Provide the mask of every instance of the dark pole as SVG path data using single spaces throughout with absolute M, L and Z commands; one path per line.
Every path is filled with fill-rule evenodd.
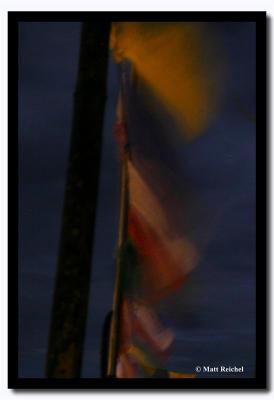
M 84 22 L 82 30 L 78 78 L 74 98 L 74 110 L 70 153 L 65 194 L 62 228 L 60 242 L 55 291 L 53 303 L 46 372 L 47 378 L 80 378 L 87 312 L 90 277 L 91 257 L 95 218 L 101 151 L 103 120 L 106 97 L 106 88 L 110 22 Z
M 118 248 L 116 262 L 116 272 L 113 299 L 113 304 L 109 335 L 108 357 L 107 370 L 107 377 L 111 378 L 115 378 L 116 374 L 118 347 L 118 340 L 120 320 L 120 313 L 122 289 L 121 283 L 125 260 L 125 251 L 127 228 L 128 193 L 128 173 L 127 169 L 128 153 L 126 153 L 122 161 L 120 183 L 120 206 L 119 215 L 118 238 Z

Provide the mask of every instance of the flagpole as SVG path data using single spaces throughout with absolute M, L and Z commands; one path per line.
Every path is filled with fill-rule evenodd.
M 119 102 L 120 100 L 120 114 L 119 118 L 123 124 L 125 131 L 120 150 L 121 154 L 120 173 L 120 198 L 118 230 L 118 237 L 116 263 L 116 271 L 113 298 L 113 307 L 110 328 L 108 353 L 107 368 L 107 377 L 116 378 L 116 368 L 119 342 L 120 320 L 121 296 L 122 287 L 121 282 L 124 258 L 124 252 L 127 233 L 129 193 L 128 186 L 128 162 L 130 158 L 130 149 L 128 140 L 127 123 L 126 109 L 125 105 L 128 98 L 128 94 L 126 89 L 129 78 L 132 82 L 135 72 L 132 65 L 130 67 L 124 62 L 120 62 L 120 70 L 121 88 Z
M 119 212 L 117 256 L 116 261 L 116 272 L 114 290 L 113 299 L 112 320 L 111 318 L 110 335 L 108 357 L 107 376 L 115 379 L 118 348 L 118 344 L 120 316 L 121 294 L 121 280 L 123 261 L 123 253 L 126 235 L 127 221 L 128 197 L 128 178 L 127 169 L 128 153 L 126 150 L 121 163 L 120 174 L 120 207 Z
M 70 153 L 68 163 L 62 226 L 54 296 L 52 310 L 47 359 L 46 372 L 46 378 L 80 378 L 86 325 L 91 267 L 93 233 L 94 232 L 101 152 L 102 134 L 106 93 L 106 85 L 108 57 L 110 22 L 96 22 L 84 22 L 81 36 L 80 57 L 77 83 L 74 95 L 74 110 Z

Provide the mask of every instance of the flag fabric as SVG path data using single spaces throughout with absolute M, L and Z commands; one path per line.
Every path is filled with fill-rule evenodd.
M 114 58 L 118 63 L 126 59 L 132 63 L 139 77 L 146 82 L 147 87 L 160 102 L 175 121 L 181 127 L 180 131 L 185 137 L 192 138 L 201 134 L 215 117 L 219 108 L 221 87 L 224 79 L 223 59 L 220 55 L 218 39 L 212 33 L 206 23 L 184 22 L 116 22 L 112 24 L 111 42 Z
M 120 156 L 127 169 L 127 184 L 128 194 L 126 239 L 123 245 L 123 269 L 121 275 L 121 295 L 118 352 L 116 370 L 116 378 L 156 377 L 161 376 L 170 377 L 164 366 L 169 350 L 174 338 L 172 330 L 164 327 L 160 321 L 154 309 L 154 304 L 179 288 L 194 265 L 196 255 L 195 250 L 186 238 L 173 235 L 168 213 L 157 196 L 141 176 L 130 157 L 125 157 L 129 140 L 121 96 L 118 104 L 117 121 L 113 131 L 118 143 Z

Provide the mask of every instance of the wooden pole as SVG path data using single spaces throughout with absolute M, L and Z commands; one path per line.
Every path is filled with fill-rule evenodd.
M 123 270 L 123 263 L 126 262 L 124 253 L 124 249 L 126 236 L 127 220 L 128 198 L 128 186 L 127 165 L 128 153 L 126 153 L 122 161 L 120 183 L 120 208 L 119 213 L 118 236 L 118 251 L 116 261 L 116 272 L 114 289 L 113 300 L 112 318 L 111 319 L 109 341 L 108 359 L 107 368 L 107 377 L 111 378 L 115 378 L 116 374 L 116 368 L 118 348 L 119 328 L 120 323 L 121 289 L 121 284 L 122 280 L 121 278 Z
M 55 291 L 52 310 L 52 317 L 50 330 L 46 374 L 47 378 L 80 378 L 87 312 L 90 279 L 91 257 L 95 218 L 99 173 L 106 88 L 108 56 L 110 22 L 84 22 L 82 29 L 78 78 L 74 95 L 74 111 L 70 152 L 65 195 L 62 228 L 60 242 Z

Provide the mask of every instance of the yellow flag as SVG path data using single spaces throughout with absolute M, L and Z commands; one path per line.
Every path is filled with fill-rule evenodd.
M 224 80 L 219 46 L 217 44 L 217 38 L 211 34 L 204 23 L 186 22 L 182 23 L 144 22 L 117 22 L 112 24 L 112 29 L 110 45 L 116 62 L 120 62 L 125 59 L 130 60 L 134 66 L 136 73 L 141 77 L 153 94 L 176 120 L 185 136 L 192 138 L 202 134 L 216 115 L 220 101 L 220 91 L 221 85 Z

